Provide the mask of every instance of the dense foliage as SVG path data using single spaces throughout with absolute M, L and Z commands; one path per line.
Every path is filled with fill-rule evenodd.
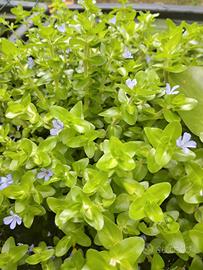
M 183 22 L 177 26 L 170 20 L 166 20 L 163 28 L 155 19 L 158 14 L 140 13 L 126 6 L 104 15 L 94 4 L 88 0 L 81 3 L 85 7 L 85 12 L 71 11 L 61 1 L 55 1 L 52 6 L 52 15 L 48 16 L 36 9 L 32 19 L 34 26 L 28 31 L 24 40 L 18 40 L 14 43 L 5 38 L 0 38 L 0 197 L 1 209 L 0 213 L 1 243 L 0 266 L 2 270 L 28 269 L 59 270 L 94 270 L 179 269 L 202 270 L 203 234 L 203 151 L 201 139 L 203 140 L 203 103 L 202 70 L 200 66 L 203 62 L 203 26 L 196 24 L 188 24 Z M 18 22 L 25 22 L 30 13 L 19 8 L 12 8 Z M 16 26 L 7 22 L 1 17 L 0 22 L 12 32 Z

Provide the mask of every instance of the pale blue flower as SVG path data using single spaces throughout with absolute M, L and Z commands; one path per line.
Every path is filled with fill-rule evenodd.
M 116 23 L 116 17 L 114 16 L 113 18 L 109 19 L 108 23 L 113 24 L 115 25 Z
M 177 85 L 176 85 L 171 88 L 170 84 L 168 83 L 166 83 L 166 87 L 165 92 L 167 95 L 175 95 L 179 93 L 179 91 L 177 90 L 175 90 L 181 86 Z
M 12 230 L 16 227 L 17 223 L 19 225 L 21 225 L 22 221 L 22 218 L 16 214 L 12 211 L 10 211 L 10 216 L 8 216 L 3 219 L 3 223 L 6 225 L 10 225 L 10 229 Z
M 59 134 L 64 127 L 63 121 L 62 123 L 60 120 L 54 120 L 52 121 L 53 127 L 50 131 L 50 135 L 55 136 Z
M 191 134 L 190 134 L 186 132 L 184 132 L 183 136 L 180 136 L 176 141 L 176 143 L 177 147 L 181 148 L 185 154 L 188 154 L 189 152 L 189 148 L 196 148 L 197 145 L 195 141 L 189 139 L 191 139 Z
M 128 87 L 128 88 L 132 89 L 136 86 L 137 82 L 137 80 L 135 79 L 131 80 L 130 78 L 126 80 L 126 84 Z
M 152 58 L 148 55 L 146 55 L 145 59 L 148 65 L 150 63 L 151 59 Z
M 27 253 L 29 254 L 33 253 L 34 244 L 31 244 L 28 249 Z
M 52 177 L 53 173 L 50 169 L 48 169 L 42 168 L 40 172 L 37 174 L 37 178 L 41 179 L 45 179 L 43 180 L 47 181 Z
M 13 179 L 11 174 L 6 175 L 8 176 L 4 176 L 0 177 L 0 190 L 2 190 L 9 186 L 9 185 L 13 184 Z
M 34 67 L 35 63 L 32 57 L 28 57 L 27 66 L 28 64 L 28 69 L 32 69 Z
M 64 22 L 62 25 L 57 25 L 56 27 L 59 32 L 64 33 L 66 32 L 66 26 Z
M 128 48 L 125 48 L 125 49 L 122 55 L 124 57 L 122 58 L 128 59 L 132 59 L 133 57 L 132 53 L 130 52 Z

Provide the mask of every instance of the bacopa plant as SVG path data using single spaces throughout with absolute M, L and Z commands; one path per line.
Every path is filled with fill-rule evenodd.
M 202 84 L 203 70 L 203 26 L 196 23 L 190 24 L 183 22 L 176 26 L 171 20 L 164 20 L 161 27 L 156 14 L 137 12 L 127 5 L 104 14 L 98 7 L 89 0 L 80 3 L 84 8 L 83 12 L 72 11 L 61 1 L 53 2 L 51 16 L 45 15 L 44 11 L 36 8 L 30 18 L 34 26 L 28 30 L 24 39 L 17 39 L 15 43 L 5 38 L 0 38 L 0 201 L 1 205 L 0 216 L 1 240 L 0 269 L 5 270 L 26 269 L 61 270 L 124 270 L 149 269 L 156 270 L 167 269 L 176 270 L 180 269 L 199 270 L 203 269 L 203 122 L 203 88 Z M 21 6 L 12 9 L 18 23 L 25 23 L 32 12 L 24 11 Z M 11 32 L 15 32 L 16 25 L 1 18 L 0 22 Z

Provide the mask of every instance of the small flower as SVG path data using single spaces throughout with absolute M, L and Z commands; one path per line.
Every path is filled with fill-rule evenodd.
M 64 124 L 59 120 L 54 120 L 52 121 L 53 127 L 50 131 L 50 135 L 54 136 L 58 135 L 63 128 L 64 128 Z
M 165 92 L 167 95 L 174 95 L 179 93 L 178 89 L 176 92 L 176 89 L 180 87 L 179 85 L 175 85 L 175 86 L 171 88 L 170 84 L 168 83 L 166 83 L 166 87 Z
M 2 190 L 9 186 L 9 185 L 13 184 L 13 179 L 11 174 L 8 174 L 8 175 L 4 177 L 0 177 L 0 190 Z
M 128 87 L 128 88 L 132 89 L 136 86 L 137 82 L 137 80 L 135 79 L 131 80 L 130 78 L 126 80 L 126 84 Z
M 150 63 L 151 59 L 152 58 L 148 55 L 146 55 L 145 59 L 148 65 Z
M 32 57 L 28 57 L 27 66 L 28 64 L 28 69 L 32 69 L 34 67 L 35 63 Z
M 185 154 L 188 154 L 189 153 L 189 149 L 187 148 L 196 148 L 197 145 L 195 141 L 189 139 L 191 139 L 191 134 L 190 134 L 186 132 L 182 135 L 184 136 L 180 136 L 176 141 L 176 143 L 177 147 L 181 148 Z
M 66 26 L 64 22 L 62 25 L 57 25 L 56 27 L 59 32 L 64 33 L 66 32 Z
M 48 169 L 42 168 L 40 172 L 37 174 L 37 178 L 41 179 L 45 179 L 43 180 L 47 181 L 52 177 L 53 173 L 50 169 Z
M 69 48 L 66 49 L 66 54 L 69 54 L 71 51 L 71 49 Z
M 10 229 L 13 230 L 16 226 L 16 224 L 21 225 L 22 221 L 22 218 L 16 214 L 12 211 L 10 211 L 10 216 L 8 216 L 3 219 L 3 223 L 6 225 L 9 225 L 10 223 Z
M 29 254 L 33 253 L 34 244 L 31 244 L 28 249 L 27 253 Z
M 109 19 L 108 23 L 110 24 L 114 24 L 115 26 L 116 22 L 116 17 L 114 16 L 113 18 Z
M 132 53 L 127 49 L 129 48 L 125 48 L 125 49 L 122 55 L 124 57 L 122 58 L 128 59 L 132 59 L 133 57 Z

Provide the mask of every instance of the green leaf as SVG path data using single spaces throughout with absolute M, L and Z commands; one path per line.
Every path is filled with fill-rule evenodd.
M 115 268 L 110 266 L 109 265 L 103 257 L 100 252 L 97 251 L 92 249 L 89 249 L 87 252 L 87 259 L 86 266 L 88 267 L 83 267 L 82 270 L 112 270 Z
M 68 125 L 69 124 L 69 120 L 73 118 L 70 112 L 64 108 L 59 106 L 53 106 L 50 108 L 50 112 L 53 117 L 63 122 L 63 123 Z
M 195 225 L 193 229 L 189 231 L 189 236 L 192 242 L 193 248 L 194 246 L 194 250 L 196 253 L 200 253 L 203 252 L 203 224 L 199 223 Z
M 86 193 L 92 193 L 98 190 L 107 179 L 108 177 L 107 173 L 93 169 L 89 168 L 85 170 L 85 174 L 84 175 L 86 182 L 83 188 L 83 191 Z
M 23 246 L 19 246 L 11 248 L 9 251 L 10 257 L 11 255 L 10 262 L 12 263 L 16 263 L 23 258 L 26 253 L 28 249 L 28 245 L 21 245 Z
M 186 251 L 186 247 L 185 242 L 183 236 L 181 232 L 176 232 L 178 233 L 173 233 L 165 234 L 163 235 L 164 239 L 166 239 L 168 243 L 174 250 L 175 251 L 179 253 L 185 253 Z
M 116 224 L 107 217 L 104 216 L 104 224 L 103 228 L 99 231 L 98 232 L 98 236 L 99 240 L 103 246 L 107 249 L 109 249 L 111 248 L 118 243 L 123 239 L 122 234 L 122 233 Z
M 154 202 L 147 202 L 145 206 L 145 210 L 144 208 L 147 217 L 148 217 L 154 222 L 159 222 L 163 221 L 164 217 L 163 213 L 160 207 Z
M 128 237 L 117 244 L 110 250 L 109 254 L 111 258 L 116 260 L 119 262 L 126 261 L 132 265 L 134 265 L 137 260 L 142 253 L 144 249 L 144 241 L 142 238 L 136 237 Z
M 141 197 L 139 198 L 134 200 L 132 204 L 130 206 L 129 210 L 129 214 L 130 218 L 135 219 L 133 220 L 138 220 L 144 218 L 145 216 L 145 207 L 146 199 L 145 197 Z
M 155 158 L 155 160 L 159 165 L 164 166 L 171 160 L 173 154 L 176 147 L 176 141 L 179 136 L 180 138 L 182 127 L 181 129 L 181 125 L 179 122 L 175 121 L 176 122 L 172 122 L 167 125 L 163 132 L 158 145 L 156 149 Z
M 1 42 L 1 48 L 2 52 L 8 56 L 15 56 L 17 54 L 18 50 L 16 46 L 13 44 L 15 43 L 13 43 L 7 39 L 2 39 Z
M 76 117 L 82 119 L 84 119 L 83 109 L 83 105 L 81 101 L 78 102 L 71 108 L 70 113 Z
M 106 59 L 104 56 L 98 55 L 96 56 L 94 56 L 89 59 L 90 63 L 93 65 L 98 66 L 102 66 L 104 63 L 105 65 Z
M 84 265 L 84 258 L 81 250 L 78 250 L 76 251 L 72 254 L 73 255 L 64 260 L 63 264 L 61 265 L 60 270 L 81 270 L 83 265 Z
M 103 171 L 109 171 L 111 169 L 115 168 L 118 164 L 117 160 L 114 158 L 112 156 L 109 152 L 108 154 L 104 154 L 98 161 L 96 165 L 97 168 Z
M 71 238 L 70 236 L 65 236 L 61 239 L 60 239 L 56 246 L 55 250 L 55 254 L 57 257 L 61 257 L 65 255 L 67 253 L 71 246 L 72 245 Z
M 203 68 L 201 67 L 195 66 L 197 67 L 192 67 L 181 73 L 177 74 L 170 74 L 170 81 L 181 86 L 180 91 L 186 95 L 187 97 L 194 98 L 198 101 L 198 104 L 190 111 L 179 111 L 179 113 L 181 117 L 186 125 L 191 131 L 193 133 L 201 138 L 202 138 L 203 130 L 203 119 L 199 116 L 203 114 L 203 88 L 202 84 Z
M 152 146 L 155 148 L 157 147 L 160 142 L 160 138 L 162 137 L 163 131 L 161 129 L 152 127 L 145 127 L 144 129 L 145 135 L 146 133 L 147 138 Z
M 149 152 L 148 156 L 147 157 L 147 165 L 148 169 L 151 173 L 155 173 L 159 171 L 162 168 L 162 164 L 158 164 L 155 159 L 156 150 L 153 147 Z
M 50 249 L 48 250 L 44 250 L 42 251 L 38 254 L 34 254 L 30 256 L 26 259 L 26 262 L 31 265 L 35 265 L 41 262 L 44 262 L 51 258 L 54 254 L 54 249 Z
M 162 183 L 155 184 L 149 187 L 146 192 L 146 195 L 149 201 L 152 202 L 158 203 L 159 206 L 169 195 L 171 190 L 171 186 L 170 183 L 166 182 L 162 182 Z M 159 196 L 156 195 L 159 194 Z
M 189 266 L 189 270 L 202 270 L 203 268 L 203 262 L 200 256 L 196 255 L 193 259 L 190 268 Z
M 164 261 L 161 256 L 157 253 L 155 253 L 152 259 L 151 270 L 163 270 L 165 265 Z
M 93 227 L 98 231 L 102 229 L 104 225 L 104 219 L 102 214 L 99 208 L 88 199 L 90 198 L 86 198 L 84 197 L 83 199 L 83 203 L 82 207 L 81 212 L 83 215 L 85 220 L 89 225 Z
M 9 237 L 5 242 L 3 245 L 1 252 L 4 253 L 8 253 L 11 248 L 15 247 L 15 241 L 13 237 Z
M 121 107 L 122 118 L 126 123 L 130 125 L 134 125 L 136 123 L 137 119 L 137 113 L 138 115 L 137 109 L 134 105 L 128 104 L 123 104 Z

